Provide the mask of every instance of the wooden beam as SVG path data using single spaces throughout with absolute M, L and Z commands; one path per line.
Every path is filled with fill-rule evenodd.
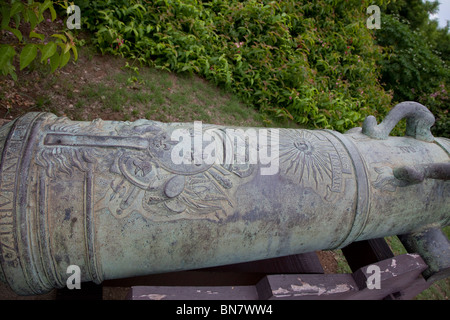
M 380 261 L 363 267 L 351 274 L 286 274 L 266 275 L 256 284 L 252 286 L 190 286 L 186 287 L 172 286 L 142 286 L 132 287 L 129 298 L 143 300 L 229 300 L 285 300 L 289 299 L 302 300 L 321 300 L 332 299 L 336 300 L 361 299 L 379 300 L 387 297 L 394 298 L 404 292 L 405 297 L 409 297 L 425 285 L 418 280 L 421 273 L 427 266 L 419 255 L 409 254 L 404 254 Z M 373 268 L 379 273 L 374 273 Z
M 394 255 L 389 246 L 383 238 L 379 238 L 367 240 L 354 242 L 347 246 L 341 249 L 352 271 L 356 271 L 364 266 L 379 262 L 380 261 L 394 257 Z

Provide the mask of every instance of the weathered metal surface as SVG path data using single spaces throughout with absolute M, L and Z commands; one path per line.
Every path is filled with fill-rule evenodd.
M 423 273 L 424 278 L 428 281 L 433 282 L 450 276 L 450 242 L 446 236 L 439 228 L 430 228 L 429 229 L 414 233 L 407 234 L 399 236 L 399 238 L 405 247 L 410 252 L 414 252 L 420 254 L 423 259 L 429 267 Z
M 431 164 L 449 164 L 450 144 L 448 139 L 433 137 L 429 131 L 433 116 L 425 107 L 412 103 L 399 104 L 379 126 L 369 120 L 364 126 L 343 134 L 328 130 L 263 129 L 240 128 L 248 135 L 228 136 L 227 127 L 212 125 L 197 126 L 190 123 L 162 123 L 145 120 L 130 122 L 105 121 L 77 122 L 45 113 L 30 113 L 0 128 L 0 244 L 2 277 L 18 294 L 38 294 L 66 284 L 68 266 L 77 264 L 81 269 L 82 281 L 100 282 L 109 279 L 221 265 L 342 247 L 354 241 L 413 232 L 450 224 L 450 183 L 441 175 L 435 176 L 427 168 L 420 181 L 396 177 L 394 173 L 405 167 L 422 168 Z M 390 130 L 401 117 L 408 117 L 407 137 L 388 137 Z M 213 158 L 198 157 L 196 146 L 204 150 L 216 146 Z M 192 137 L 194 151 L 185 154 L 180 141 Z M 242 159 L 235 137 L 248 149 Z M 250 150 L 255 150 L 258 160 L 254 163 Z M 256 143 L 249 138 L 255 132 Z M 179 162 L 180 157 L 191 161 Z

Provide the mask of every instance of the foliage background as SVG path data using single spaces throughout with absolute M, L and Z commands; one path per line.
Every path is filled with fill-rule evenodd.
M 215 84 L 228 89 L 265 115 L 284 118 L 306 127 L 335 129 L 342 132 L 361 124 L 367 115 L 375 115 L 380 121 L 396 103 L 407 100 L 418 101 L 430 108 L 438 119 L 432 131 L 439 136 L 449 136 L 449 120 L 448 113 L 450 72 L 448 67 L 450 52 L 448 27 L 440 30 L 437 23 L 429 20 L 429 13 L 436 12 L 438 2 L 394 0 L 374 1 L 382 8 L 381 29 L 369 29 L 366 22 L 369 17 L 365 9 L 373 2 L 366 0 L 260 1 L 216 0 L 208 1 L 186 0 L 111 0 L 93 1 L 81 0 L 72 2 L 81 8 L 83 31 L 90 31 L 92 43 L 104 54 L 120 55 L 145 65 L 177 73 L 195 73 Z M 43 64 L 48 59 L 52 71 L 64 66 L 70 58 L 70 48 L 77 59 L 76 47 L 70 31 L 53 35 L 52 41 L 33 43 L 34 38 L 45 39 L 32 30 L 43 18 L 43 11 L 50 10 L 53 21 L 58 10 L 61 15 L 70 3 L 66 1 L 25 1 L 11 0 L 1 5 L 2 28 L 19 36 L 20 44 L 1 44 L 0 70 L 5 74 L 15 75 L 13 65 L 14 56 L 20 59 L 20 69 L 25 68 L 37 55 L 39 48 Z M 22 35 L 19 27 L 21 23 L 31 23 L 31 31 L 28 38 Z M 270 116 L 265 120 L 270 125 Z
M 341 1 L 239 1 L 219 0 L 204 2 L 186 0 L 182 1 L 152 1 L 151 3 L 138 1 L 105 1 L 80 3 L 86 19 L 82 22 L 95 34 L 94 42 L 102 52 L 117 54 L 135 59 L 160 69 L 178 72 L 194 72 L 209 80 L 234 92 L 245 102 L 264 112 L 287 118 L 309 127 L 329 128 L 341 131 L 357 126 L 368 114 L 384 114 L 391 102 L 391 95 L 384 91 L 378 80 L 380 76 L 378 63 L 382 58 L 382 49 L 374 43 L 373 34 L 366 28 L 365 7 L 361 1 L 354 1 L 351 5 Z

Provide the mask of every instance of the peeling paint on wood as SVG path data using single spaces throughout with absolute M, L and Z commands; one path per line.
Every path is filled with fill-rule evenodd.
M 165 298 L 166 296 L 167 295 L 157 294 L 143 294 L 145 295 L 140 295 L 139 298 L 143 298 L 151 300 L 161 300 Z

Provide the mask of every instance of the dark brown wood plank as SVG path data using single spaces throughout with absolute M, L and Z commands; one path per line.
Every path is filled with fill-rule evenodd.
M 420 276 L 405 288 L 386 297 L 385 300 L 411 300 L 419 294 L 430 287 L 433 283 L 429 281 L 426 281 L 422 275 L 418 275 Z
M 241 272 L 252 273 L 275 274 L 281 273 L 288 274 L 292 273 L 317 274 L 323 274 L 324 271 L 316 252 L 311 252 L 309 253 L 299 254 L 255 261 L 235 264 L 217 267 L 201 269 L 201 270 L 219 272 Z
M 256 285 L 244 286 L 209 286 L 205 287 L 199 286 L 159 286 L 133 287 L 131 292 L 130 299 L 209 300 L 226 300 L 230 299 L 237 300 L 245 299 L 278 300 L 292 299 L 299 300 L 317 300 L 332 299 L 336 300 L 351 299 L 368 299 L 372 300 L 409 298 L 421 291 L 425 284 L 419 277 L 427 267 L 420 255 L 410 254 L 404 254 L 369 265 L 362 267 L 352 274 L 280 274 L 264 276 Z M 374 273 L 369 268 L 375 266 L 379 270 L 379 288 L 369 288 L 368 283 Z M 215 273 L 216 277 L 222 273 Z
M 200 270 L 194 270 L 192 271 L 184 271 L 144 276 L 110 280 L 104 281 L 103 285 L 107 287 L 121 287 L 144 286 L 224 286 L 255 285 L 265 274 L 261 274 L 232 272 L 216 272 Z
M 257 300 L 258 297 L 255 286 L 236 286 L 214 287 L 162 287 L 156 286 L 152 287 L 146 286 L 135 286 L 137 287 L 132 287 L 129 296 L 129 300 Z
M 344 299 L 349 297 L 358 292 L 358 288 L 351 274 L 325 274 L 321 275 L 309 274 L 303 274 L 299 275 L 269 275 L 260 281 L 256 286 L 260 299 L 279 300 L 315 300 L 338 299 Z
M 409 287 L 413 285 L 417 285 L 416 281 L 421 274 L 427 267 L 427 266 L 423 260 L 419 255 L 411 254 L 403 254 L 361 268 L 353 273 L 353 277 L 359 288 L 358 294 L 351 298 L 360 299 L 368 299 L 372 300 L 383 299 L 392 294 L 392 297 L 396 299 L 401 296 L 402 289 L 406 292 Z M 379 289 L 374 288 L 370 289 L 367 284 L 367 281 L 373 283 L 373 279 L 368 279 L 374 275 L 374 270 L 368 271 L 369 266 L 377 266 L 381 272 L 380 273 L 380 284 Z
M 389 246 L 383 238 L 377 238 L 379 239 L 374 239 L 354 242 L 347 246 L 341 249 L 350 267 L 353 272 L 365 266 L 387 259 L 394 257 L 394 255 Z

